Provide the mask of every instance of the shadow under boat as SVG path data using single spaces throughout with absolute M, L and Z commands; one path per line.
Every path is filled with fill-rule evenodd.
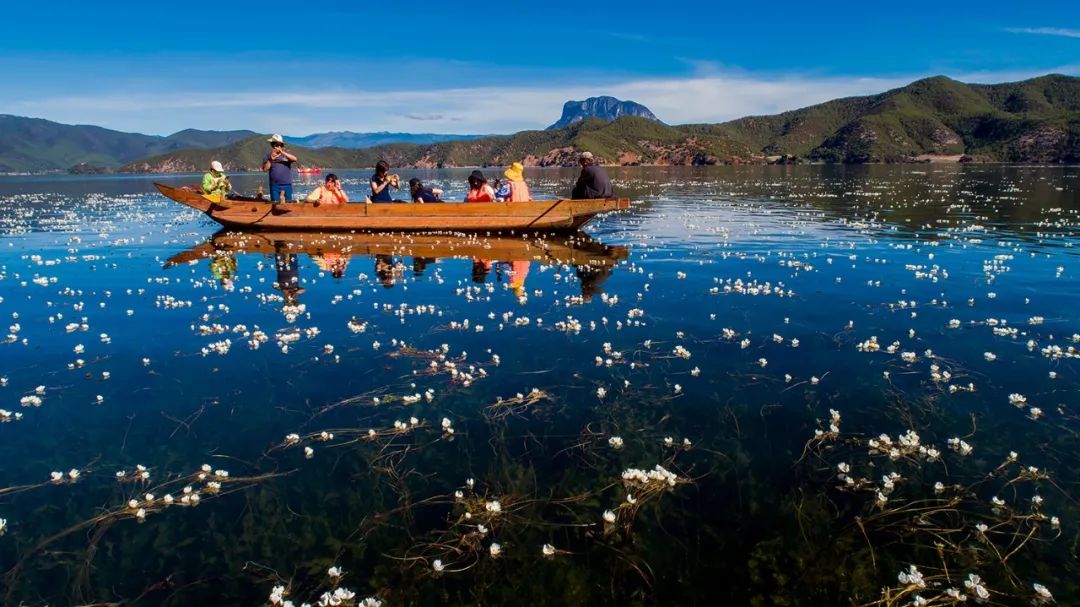
M 307 255 L 321 267 L 329 260 L 346 260 L 360 255 L 375 258 L 377 268 L 396 257 L 412 257 L 414 276 L 422 274 L 427 264 L 446 258 L 473 260 L 473 281 L 480 282 L 486 281 L 486 272 L 477 273 L 477 265 L 491 267 L 491 262 L 527 264 L 531 262 L 573 266 L 581 280 L 582 294 L 587 299 L 601 292 L 600 284 L 606 279 L 617 264 L 628 257 L 628 247 L 606 245 L 581 232 L 548 234 L 530 233 L 516 236 L 497 234 L 490 235 L 451 233 L 407 233 L 260 231 L 241 231 L 222 229 L 203 243 L 173 255 L 164 264 L 165 268 L 199 261 L 243 254 L 257 254 L 279 259 L 283 256 Z M 339 276 L 344 272 L 334 272 L 331 268 L 331 275 Z M 395 282 L 382 281 L 385 287 Z

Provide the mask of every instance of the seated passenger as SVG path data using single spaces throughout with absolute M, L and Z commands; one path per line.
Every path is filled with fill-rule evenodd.
M 492 187 L 488 183 L 482 172 L 478 170 L 473 170 L 468 179 L 469 185 L 469 189 L 464 202 L 493 202 L 495 199 L 495 193 Z
M 372 202 L 393 202 L 394 199 L 391 193 L 391 188 L 396 189 L 400 189 L 400 180 L 398 176 L 389 174 L 389 166 L 387 162 L 380 160 L 376 165 L 375 170 L 375 174 L 370 178 L 371 194 L 370 198 Z
M 335 174 L 331 173 L 326 176 L 324 184 L 318 187 L 314 190 L 306 197 L 306 201 L 311 203 L 332 205 L 335 204 L 343 204 L 348 202 L 348 197 L 341 188 L 341 184 L 339 179 Z
M 524 165 L 519 162 L 515 162 L 503 173 L 508 181 L 499 188 L 496 193 L 496 200 L 500 201 L 517 202 L 527 202 L 532 200 L 529 191 L 528 187 L 523 177 Z
M 410 196 L 413 202 L 419 203 L 434 202 L 441 202 L 442 190 L 435 188 L 430 188 L 424 187 L 420 179 L 416 178 L 411 178 L 409 183 Z
M 571 194 L 571 199 L 605 199 L 614 197 L 613 187 L 604 169 L 596 164 L 594 154 L 586 151 L 580 155 L 579 160 L 582 170 Z
M 218 197 L 219 200 L 224 198 L 231 192 L 232 188 L 228 178 L 224 173 L 222 164 L 219 161 L 215 160 L 210 163 L 210 171 L 205 174 L 203 178 L 201 187 L 204 194 Z

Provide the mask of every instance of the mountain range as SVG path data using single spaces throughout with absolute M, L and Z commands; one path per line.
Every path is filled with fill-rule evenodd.
M 293 150 L 307 163 L 342 168 L 370 166 L 381 157 L 396 166 L 426 167 L 504 165 L 517 160 L 531 166 L 572 165 L 580 151 L 589 150 L 607 164 L 701 165 L 801 161 L 850 163 L 906 162 L 935 158 L 958 160 L 1016 162 L 1080 162 L 1080 78 L 1052 74 L 1019 82 L 987 85 L 967 84 L 944 77 L 927 78 L 880 94 L 839 99 L 776 115 L 747 117 L 723 123 L 670 126 L 638 116 L 624 116 L 612 122 L 590 117 L 564 128 L 425 145 L 402 144 L 357 150 L 334 148 Z M 123 171 L 167 172 L 200 170 L 213 156 L 237 170 L 258 169 L 266 144 L 252 139 L 217 150 L 186 150 L 127 165 Z
M 573 165 L 580 151 L 589 150 L 607 164 L 697 165 L 802 161 L 852 163 L 917 161 L 929 158 L 1010 162 L 1080 162 L 1080 77 L 1049 75 L 1019 82 L 986 85 L 962 83 L 939 75 L 875 95 L 838 99 L 777 115 L 748 117 L 718 124 L 666 125 L 647 117 L 623 115 L 612 121 L 590 115 L 561 128 L 451 141 L 382 144 L 365 148 L 293 146 L 303 164 L 338 168 L 369 167 L 382 158 L 396 166 L 430 167 L 504 165 L 517 160 L 531 166 Z M 95 127 L 71 127 L 29 118 L 18 129 L 10 126 L 13 117 L 0 117 L 0 170 L 23 170 L 35 160 L 52 168 L 66 168 L 77 162 L 119 162 L 129 159 L 119 170 L 133 172 L 187 172 L 203 170 L 212 158 L 221 160 L 229 171 L 258 170 L 266 150 L 265 134 L 235 139 L 246 132 L 183 131 L 165 138 L 126 134 Z M 48 129 L 48 125 L 73 129 L 66 138 Z M 212 148 L 216 136 L 229 141 Z M 55 154 L 46 164 L 43 150 Z M 609 106 L 598 102 L 595 111 Z
M 624 116 L 634 116 L 654 121 L 660 122 L 658 118 L 645 106 L 632 101 L 624 101 L 608 96 L 590 97 L 583 101 L 568 101 L 564 104 L 562 114 L 559 120 L 549 126 L 547 130 L 554 130 L 571 126 L 588 118 L 598 118 L 608 122 L 612 122 Z
M 215 131 L 188 129 L 166 136 L 159 136 L 123 132 L 90 125 L 68 125 L 42 119 L 0 114 L 0 172 L 31 172 L 65 170 L 76 172 L 100 172 L 114 169 L 134 161 L 182 150 L 222 148 L 248 139 L 266 139 L 251 130 Z M 287 137 L 290 143 L 317 148 L 326 147 L 361 148 L 400 143 L 428 144 L 445 141 L 478 138 L 482 135 L 456 135 L 389 133 L 356 133 L 345 131 L 313 134 L 302 137 Z
M 204 131 L 189 129 L 166 136 L 157 136 L 121 132 L 90 125 L 66 125 L 46 120 L 0 114 L 0 172 L 63 170 L 80 165 L 100 167 L 115 167 L 137 159 L 195 147 L 220 147 L 255 136 L 253 131 Z

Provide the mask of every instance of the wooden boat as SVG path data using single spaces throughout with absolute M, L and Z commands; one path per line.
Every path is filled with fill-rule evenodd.
M 275 205 L 263 200 L 239 197 L 218 201 L 199 192 L 197 188 L 174 188 L 155 182 L 155 187 L 168 198 L 205 213 L 212 219 L 228 227 L 251 229 L 338 231 L 343 230 L 386 230 L 409 231 L 451 230 L 455 231 L 576 230 L 600 213 L 629 208 L 629 199 L 561 200 L 523 202 L 396 204 L 374 204 L 352 203 L 340 205 L 320 205 L 316 203 L 284 203 Z
M 438 258 L 466 258 L 505 261 L 526 261 L 594 268 L 611 268 L 629 255 L 627 247 L 603 245 L 582 234 L 537 238 L 441 233 L 402 233 L 390 234 L 334 232 L 328 233 L 288 231 L 278 232 L 260 230 L 253 232 L 221 230 L 206 242 L 174 255 L 167 260 L 165 267 L 194 262 L 221 253 L 255 253 L 269 256 L 283 252 L 305 254 L 315 258 L 330 253 L 345 255 L 381 255 Z

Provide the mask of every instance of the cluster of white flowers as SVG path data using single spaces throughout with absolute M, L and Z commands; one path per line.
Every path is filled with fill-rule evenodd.
M 316 604 L 320 607 L 335 607 L 343 605 L 350 601 L 355 597 L 355 593 L 344 587 L 339 587 L 330 592 L 326 592 L 322 594 Z
M 226 355 L 230 350 L 232 343 L 231 339 L 227 339 L 211 343 L 201 349 L 201 355 L 206 356 L 212 352 L 221 355 Z
M 619 436 L 613 436 L 608 439 L 608 443 L 611 448 L 618 450 L 623 448 L 624 444 L 623 439 Z
M 984 585 L 979 575 L 975 574 L 969 574 L 968 578 L 964 581 L 965 588 L 979 600 L 984 601 L 990 598 L 990 594 Z
M 17 421 L 23 419 L 23 414 L 20 412 L 12 412 L 5 409 L 0 409 L 0 423 L 6 422 Z
M 691 352 L 681 345 L 676 345 L 673 351 L 673 354 L 678 357 L 687 360 L 691 358 Z
M 973 447 L 965 441 L 957 437 L 949 438 L 947 442 L 950 448 L 965 456 L 969 455 L 973 452 Z
M 915 565 L 910 565 L 907 571 L 901 571 L 898 576 L 898 581 L 906 586 L 911 586 L 922 589 L 927 587 L 923 574 L 919 571 Z
M 658 464 L 651 470 L 647 471 L 640 469 L 630 468 L 622 472 L 621 477 L 625 484 L 635 484 L 643 486 L 663 486 L 674 487 L 678 481 L 678 476 Z

